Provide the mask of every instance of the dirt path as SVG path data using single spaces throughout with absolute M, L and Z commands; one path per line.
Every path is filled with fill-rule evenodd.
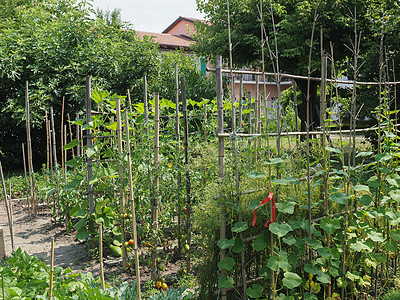
M 86 248 L 84 244 L 75 239 L 73 235 L 67 234 L 64 227 L 52 223 L 51 218 L 51 210 L 45 206 L 39 207 L 36 217 L 29 217 L 21 204 L 22 203 L 13 203 L 13 212 L 14 250 L 18 249 L 19 247 L 27 252 L 31 255 L 36 255 L 41 259 L 45 259 L 47 265 L 50 265 L 51 237 L 55 238 L 54 264 L 63 268 L 70 267 L 75 272 L 83 271 L 87 272 L 91 270 L 95 275 L 98 269 L 90 259 Z M 6 255 L 10 255 L 12 251 L 11 246 L 11 241 L 7 215 L 4 201 L 0 201 L 0 227 L 4 229 L 5 241 Z

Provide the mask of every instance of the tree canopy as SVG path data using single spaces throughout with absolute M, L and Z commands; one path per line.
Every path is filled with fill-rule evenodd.
M 274 40 L 272 16 L 276 27 L 278 52 L 273 54 L 279 56 L 280 71 L 288 73 L 307 76 L 308 70 L 308 62 L 310 47 L 310 41 L 313 25 L 315 8 L 317 7 L 311 65 L 311 76 L 320 76 L 321 50 L 330 55 L 333 44 L 333 56 L 336 62 L 337 73 L 346 75 L 351 79 L 355 73 L 352 68 L 355 32 L 360 40 L 360 47 L 359 58 L 363 65 L 359 72 L 359 76 L 365 79 L 370 78 L 378 79 L 376 75 L 379 71 L 379 50 L 381 34 L 385 36 L 384 45 L 388 55 L 398 62 L 398 54 L 399 38 L 397 33 L 399 28 L 398 16 L 400 11 L 398 1 L 392 1 L 330 0 L 313 1 L 288 0 L 229 0 L 233 51 L 233 62 L 237 67 L 246 66 L 259 67 L 261 63 L 261 30 L 260 1 L 262 5 L 262 17 L 269 45 L 274 50 Z M 227 0 L 197 0 L 198 7 L 206 16 L 207 23 L 196 23 L 198 31 L 196 50 L 205 55 L 212 56 L 219 54 L 228 57 Z M 315 112 L 318 105 L 316 99 L 316 83 L 311 83 L 311 111 Z M 265 62 L 267 70 L 271 71 L 271 60 L 267 59 L 270 55 L 266 44 L 265 49 Z M 306 95 L 307 84 L 301 80 L 296 80 L 301 92 Z M 306 107 L 304 101 L 301 107 L 302 126 L 304 130 L 304 124 Z M 311 123 L 319 125 L 319 117 L 311 119 Z M 320 38 L 320 27 L 323 31 L 323 39 Z M 369 108 L 365 107 L 364 112 Z

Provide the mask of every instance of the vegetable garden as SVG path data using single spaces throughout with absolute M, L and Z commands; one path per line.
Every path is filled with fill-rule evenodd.
M 400 194 L 397 89 L 395 74 L 390 72 L 381 47 L 379 80 L 375 82 L 359 82 L 358 52 L 356 35 L 353 64 L 354 80 L 343 82 L 337 78 L 333 49 L 330 56 L 321 52 L 321 78 L 311 77 L 311 53 L 314 40 L 311 36 L 308 76 L 280 74 L 278 50 L 269 49 L 274 73 L 250 71 L 233 71 L 230 35 L 230 69 L 224 70 L 221 56 L 216 56 L 215 65 L 216 99 L 187 100 L 185 79 L 175 65 L 175 82 L 169 82 L 169 94 L 175 91 L 175 101 L 147 92 L 147 77 L 143 77 L 143 99 L 131 99 L 130 89 L 126 95 L 113 94 L 100 88 L 95 79 L 87 76 L 85 108 L 73 118 L 64 116 L 64 98 L 61 116 L 61 135 L 57 140 L 52 108 L 45 118 L 47 161 L 40 172 L 34 172 L 30 134 L 29 87 L 26 82 L 26 108 L 27 147 L 23 146 L 25 177 L 20 186 L 25 195 L 27 212 L 34 217 L 41 202 L 51 206 L 53 220 L 86 244 L 100 264 L 100 276 L 96 279 L 90 274 L 76 275 L 53 265 L 53 252 L 50 267 L 19 249 L 0 263 L 3 299 L 195 299 L 385 299 L 385 293 L 393 288 L 387 297 L 394 297 L 400 287 L 398 271 L 400 231 Z M 274 79 L 278 89 L 277 106 L 272 110 L 265 86 L 252 97 L 241 88 L 238 97 L 226 85 L 244 74 Z M 306 132 L 299 132 L 296 85 L 281 93 L 280 84 L 283 78 L 306 81 L 308 85 L 306 100 Z M 120 268 L 134 277 L 133 281 L 112 287 L 105 282 L 103 261 L 121 256 Z M 370 113 L 376 120 L 376 126 L 357 130 L 359 93 L 376 99 L 376 108 Z M 319 83 L 320 109 L 320 130 L 311 131 L 310 85 L 312 81 Z M 4 201 L 7 209 L 11 242 L 13 234 L 12 205 L 0 165 Z M 185 289 L 175 284 L 180 277 L 194 279 Z M 359 134 L 370 134 L 370 144 Z M 328 80 L 329 61 L 331 74 Z

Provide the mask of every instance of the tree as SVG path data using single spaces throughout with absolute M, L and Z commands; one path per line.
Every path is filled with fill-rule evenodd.
M 331 54 L 330 42 L 333 46 L 334 57 L 338 64 L 338 72 L 344 72 L 351 78 L 354 73 L 352 69 L 353 54 L 351 50 L 354 43 L 354 19 L 356 19 L 357 33 L 362 32 L 362 36 L 360 56 L 368 61 L 371 66 L 375 65 L 375 75 L 377 70 L 376 65 L 380 61 L 373 57 L 379 43 L 382 5 L 360 0 L 325 0 L 321 1 L 281 0 L 272 0 L 273 15 L 276 26 L 280 68 L 284 72 L 306 76 L 308 72 L 308 60 L 315 7 L 318 3 L 318 16 L 316 20 L 311 65 L 311 76 L 320 77 L 321 45 L 325 53 Z M 230 0 L 232 40 L 234 64 L 238 66 L 249 65 L 260 67 L 261 60 L 259 2 L 258 0 Z M 205 13 L 208 23 L 196 23 L 198 32 L 196 50 L 205 55 L 212 56 L 220 54 L 228 58 L 227 9 L 226 0 L 197 0 L 198 9 Z M 398 4 L 387 0 L 385 14 L 388 19 L 386 23 L 393 22 L 384 30 L 392 32 L 393 39 L 391 44 L 398 43 L 398 38 L 394 33 L 398 28 L 398 23 L 395 19 L 399 12 Z M 319 125 L 317 93 L 317 82 L 311 81 L 310 94 L 311 129 Z M 268 42 L 273 50 L 274 43 L 269 0 L 262 0 L 263 10 L 263 22 L 269 37 Z M 296 80 L 303 96 L 301 100 L 300 113 L 302 131 L 305 131 L 307 80 Z M 367 79 L 373 72 L 361 68 L 360 73 Z M 323 27 L 324 37 L 321 42 L 319 31 Z M 268 46 L 264 57 L 269 57 Z M 266 61 L 266 66 L 271 69 L 271 63 Z M 392 51 L 398 48 L 391 46 Z

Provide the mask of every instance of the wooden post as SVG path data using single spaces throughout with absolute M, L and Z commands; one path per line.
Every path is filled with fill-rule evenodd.
M 239 132 L 242 132 L 243 113 L 243 76 L 241 73 L 240 78 L 240 83 L 239 100 Z
M 293 93 L 293 101 L 295 116 L 295 131 L 298 132 L 298 111 L 297 94 L 297 86 L 295 81 L 293 80 L 292 79 Z M 296 136 L 296 142 L 297 150 L 299 147 L 299 138 L 300 137 Z
M 100 270 L 100 275 L 101 279 L 102 289 L 105 290 L 105 283 L 104 274 L 103 257 L 103 238 L 102 231 L 103 231 L 102 227 L 102 223 L 100 223 L 99 226 L 99 248 Z
M 48 124 L 49 138 L 49 153 L 50 171 L 52 181 L 54 179 L 53 164 L 53 159 L 52 136 L 51 124 L 50 120 L 48 120 Z
M 176 193 L 178 201 L 178 234 L 181 235 L 181 229 L 182 231 L 181 224 L 181 196 L 181 174 L 180 153 L 181 149 L 180 148 L 180 128 L 179 105 L 179 88 L 178 67 L 176 62 L 175 65 L 175 134 L 177 143 L 176 150 L 176 162 L 178 171 L 177 178 L 177 182 Z M 182 251 L 182 246 L 181 239 L 178 239 L 178 253 L 180 258 Z
M 154 180 L 155 194 L 153 199 L 152 216 L 153 243 L 152 255 L 151 264 L 151 279 L 154 280 L 156 279 L 157 263 L 157 243 L 158 231 L 159 195 L 159 177 L 158 173 L 159 165 L 159 121 L 160 123 L 159 114 L 159 94 L 155 92 L 155 116 L 154 133 L 155 137 L 154 146 L 154 158 L 155 176 Z
M 117 137 L 119 157 L 119 178 L 120 186 L 119 190 L 120 210 L 120 215 L 124 215 L 125 211 L 125 197 L 124 182 L 124 178 L 123 174 L 124 172 L 123 168 L 124 168 L 122 161 L 123 157 L 122 132 L 121 109 L 121 102 L 119 96 L 116 100 L 116 107 L 117 127 L 116 132 L 117 130 Z M 122 218 L 121 231 L 121 237 L 123 246 L 122 247 L 122 257 L 123 267 L 127 268 L 127 256 L 126 247 L 124 246 L 125 238 L 125 222 Z
M 9 207 L 8 208 L 7 193 L 4 178 L 2 166 L 1 161 L 0 162 L 0 174 L 2 182 L 2 186 L 4 199 L 6 211 L 7 212 L 8 222 L 10 233 L 11 241 L 12 251 L 14 251 L 14 239 L 12 221 L 12 216 L 11 218 Z
M 65 100 L 65 96 L 63 96 L 62 101 L 61 119 L 61 137 L 60 141 L 61 147 L 61 165 L 63 174 L 65 174 L 65 167 L 64 163 L 65 163 L 64 151 L 63 147 L 64 149 L 64 114 Z
M 129 134 L 129 128 L 128 113 L 125 109 L 125 119 L 126 141 L 127 155 L 128 161 L 129 183 L 129 201 L 131 201 L 132 225 L 133 230 L 134 248 L 135 264 L 137 291 L 137 296 L 139 300 L 141 299 L 140 280 L 140 271 L 139 252 L 139 248 L 137 236 L 137 227 L 135 207 L 133 187 L 131 153 Z
M 185 158 L 186 180 L 186 209 L 187 207 L 186 216 L 186 229 L 187 243 L 190 249 L 191 243 L 191 219 L 190 221 L 191 213 L 191 185 L 190 178 L 189 161 L 188 138 L 188 118 L 187 105 L 186 92 L 185 77 L 181 77 L 182 101 L 184 122 L 184 142 Z M 189 272 L 191 268 L 190 263 L 190 250 L 189 250 L 187 255 L 186 264 L 187 272 Z
M 86 156 L 87 158 L 87 185 L 88 193 L 89 211 L 89 215 L 91 215 L 94 211 L 93 189 L 93 185 L 90 182 L 92 175 L 92 169 L 93 159 L 90 157 Z M 91 121 L 91 77 L 87 76 L 89 77 L 86 77 L 86 99 L 85 103 L 86 107 L 86 123 L 92 122 Z M 86 129 L 86 148 L 88 149 L 92 147 L 92 134 L 91 129 Z M 93 229 L 94 225 L 95 224 L 89 224 L 91 230 Z
M 2 259 L 6 257 L 5 245 L 5 241 L 4 236 L 3 228 L 0 227 L 0 259 Z M 3 295 L 3 299 L 5 299 L 4 297 Z
M 66 165 L 67 159 L 67 150 L 63 149 L 65 150 L 62 150 L 62 154 L 64 158 L 64 172 L 65 180 L 67 183 L 67 169 Z M 64 148 L 67 143 L 67 127 L 68 126 L 64 125 L 64 132 L 63 141 L 64 139 L 63 148 Z
M 50 273 L 50 283 L 49 300 L 53 299 L 52 298 L 53 290 L 53 283 L 54 265 L 54 237 L 52 237 L 51 240 L 51 259 L 50 264 L 51 262 Z
M 248 91 L 248 105 L 247 109 L 250 110 L 248 114 L 248 134 L 252 134 L 252 114 L 251 110 L 252 106 L 252 95 L 251 91 Z M 249 146 L 251 144 L 251 140 L 249 138 L 248 142 Z
M 222 56 L 216 56 L 216 81 L 217 101 L 218 123 L 218 131 L 219 135 L 224 133 L 223 113 L 223 95 L 222 72 Z M 224 138 L 220 136 L 218 138 L 218 151 L 219 173 L 219 180 L 222 185 L 225 175 L 224 147 Z M 221 201 L 220 236 L 221 239 L 226 238 L 226 209 L 225 205 Z M 221 296 L 222 300 L 227 300 L 227 291 L 225 288 L 221 288 Z M 221 249 L 220 254 L 220 261 L 224 260 L 226 255 L 226 251 Z M 226 275 L 225 270 L 221 270 L 221 275 Z
M 25 146 L 23 142 L 22 144 L 22 154 L 23 158 L 24 172 L 25 185 L 26 193 L 26 201 L 28 214 L 30 215 L 31 212 L 30 207 L 29 194 L 29 190 L 27 176 L 26 164 L 25 151 Z
M 54 116 L 53 107 L 50 107 L 50 114 L 52 130 L 52 134 L 53 150 L 54 167 L 57 169 L 57 159 L 56 146 L 56 142 L 55 129 Z
M 147 88 L 147 76 L 146 73 L 143 77 L 144 91 L 144 116 L 146 127 L 146 132 L 148 138 L 149 136 L 149 132 L 148 115 L 148 105 Z
M 80 125 L 76 124 L 76 139 L 80 140 L 81 138 L 80 129 Z M 80 157 L 81 155 L 81 143 L 79 143 L 77 147 L 77 157 Z M 76 114 L 75 119 L 78 119 L 78 114 Z
M 30 176 L 30 196 L 32 211 L 35 212 L 35 186 L 33 174 L 34 171 L 33 166 L 33 161 L 32 146 L 31 142 L 30 125 L 30 116 L 29 95 L 29 90 L 28 81 L 26 81 L 26 90 L 25 94 L 26 106 L 26 127 L 27 139 L 28 161 L 28 168 Z

